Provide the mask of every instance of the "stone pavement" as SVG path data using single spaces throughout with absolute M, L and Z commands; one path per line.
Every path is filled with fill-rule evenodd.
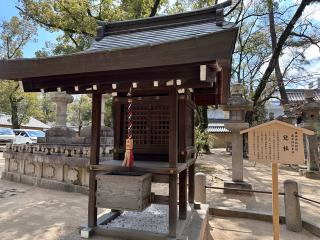
M 240 194 L 223 194 L 222 190 L 207 189 L 207 200 L 211 207 L 228 207 L 251 210 L 260 212 L 271 213 L 272 211 L 272 200 L 271 195 L 265 194 L 258 194 L 256 193 L 252 195 Z M 223 179 L 231 179 L 231 155 L 227 153 L 222 149 L 215 149 L 212 154 L 204 155 L 197 162 L 197 171 L 207 172 L 207 184 L 209 185 L 223 187 Z M 287 165 L 283 165 L 279 167 L 279 192 L 283 192 L 283 182 L 288 179 L 290 179 L 298 182 L 299 186 L 299 194 L 305 197 L 319 201 L 320 191 L 320 180 L 312 180 L 299 175 L 297 170 Z M 245 159 L 244 164 L 244 180 L 252 184 L 253 189 L 258 190 L 271 191 L 271 166 L 256 164 Z M 320 228 L 320 205 L 308 202 L 300 199 L 301 210 L 303 219 L 318 225 Z M 280 211 L 284 216 L 284 204 L 283 197 L 280 196 Z
M 273 240 L 272 224 L 270 223 L 248 219 L 230 218 L 226 218 L 214 217 L 209 223 L 211 226 L 211 234 L 214 240 Z M 300 233 L 297 233 L 286 230 L 285 225 L 281 225 L 280 240 L 318 240 L 319 238 L 304 230 Z

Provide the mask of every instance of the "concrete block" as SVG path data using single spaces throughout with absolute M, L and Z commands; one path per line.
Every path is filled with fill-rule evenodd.
M 91 228 L 87 227 L 87 228 L 82 229 L 80 233 L 81 233 L 80 236 L 81 234 L 81 238 L 85 238 L 86 239 L 91 238 L 89 237 L 93 235 L 93 228 Z

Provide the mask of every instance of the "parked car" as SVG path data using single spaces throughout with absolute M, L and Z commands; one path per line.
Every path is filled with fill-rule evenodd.
M 15 129 L 13 130 L 14 132 L 16 137 L 15 138 L 14 143 L 19 144 L 32 144 L 37 143 L 37 138 L 40 137 L 45 137 L 45 133 L 42 131 L 38 130 L 20 129 Z
M 5 144 L 14 142 L 15 138 L 15 134 L 13 130 L 9 128 L 0 128 L 0 143 L 1 145 L 5 145 Z

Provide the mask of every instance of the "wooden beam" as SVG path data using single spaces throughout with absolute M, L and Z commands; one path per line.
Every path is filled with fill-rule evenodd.
M 187 170 L 185 170 L 179 173 L 179 219 L 184 220 L 187 218 Z
M 216 82 L 217 77 L 217 73 L 216 69 L 211 67 L 207 65 L 200 65 L 200 81 L 207 82 Z
M 204 82 L 199 82 L 199 76 L 200 72 L 199 63 L 194 64 L 185 64 L 181 65 L 147 68 L 128 70 L 123 70 L 107 72 L 103 72 L 89 73 L 69 75 L 57 76 L 30 78 L 24 79 L 23 84 L 26 91 L 42 91 L 47 92 L 52 91 L 56 91 L 58 85 L 62 91 L 66 91 L 77 94 L 82 93 L 95 92 L 92 86 L 96 85 L 98 91 L 110 92 L 115 91 L 119 92 L 123 91 L 127 92 L 130 87 L 132 87 L 132 82 L 138 82 L 137 89 L 154 88 L 154 81 L 158 81 L 158 88 L 163 87 L 169 88 L 166 84 L 170 79 L 176 81 L 177 79 L 181 81 L 181 85 L 177 87 L 190 87 L 195 88 L 211 86 Z M 117 88 L 113 88 L 114 84 L 116 84 Z M 130 78 L 126 77 L 130 74 Z
M 93 94 L 92 99 L 92 115 L 91 138 L 91 142 L 90 165 L 99 165 L 100 147 L 100 141 L 101 119 L 101 101 L 102 97 L 101 94 Z M 88 214 L 88 226 L 92 228 L 97 225 L 97 217 L 96 196 L 96 192 L 97 186 L 95 176 L 95 172 L 91 170 L 89 172 L 89 191 Z

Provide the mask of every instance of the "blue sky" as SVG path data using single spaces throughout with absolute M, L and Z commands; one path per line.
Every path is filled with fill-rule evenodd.
M 31 58 L 29 57 L 34 57 L 34 53 L 38 50 L 43 49 L 41 48 L 45 47 L 45 42 L 50 41 L 54 42 L 56 38 L 58 35 L 58 33 L 51 33 L 39 27 L 38 32 L 37 41 L 35 42 L 30 42 L 25 46 L 24 51 L 24 57 Z M 8 20 L 13 16 L 17 16 L 19 15 L 19 11 L 15 8 L 16 2 L 15 0 L 0 0 L 0 21 L 4 20 Z

